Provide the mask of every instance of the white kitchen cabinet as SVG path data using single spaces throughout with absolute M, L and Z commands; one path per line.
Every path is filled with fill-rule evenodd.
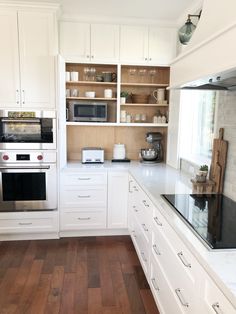
M 58 211 L 49 212 L 45 211 L 44 212 L 29 212 L 7 213 L 0 213 L 0 235 L 15 234 L 24 234 L 45 233 L 58 233 Z
M 121 63 L 136 64 L 147 64 L 148 60 L 148 27 L 146 26 L 126 25 L 122 25 L 120 29 L 120 59 Z
M 90 61 L 90 23 L 83 23 L 62 21 L 60 24 L 60 53 L 67 61 L 76 62 L 83 62 Z
M 0 10 L 0 39 L 1 37 L 0 46 L 0 69 L 1 67 L 0 76 L 0 107 L 20 107 L 20 85 L 19 62 L 18 36 L 17 19 L 17 12 L 9 10 Z
M 61 175 L 60 198 L 60 231 L 74 231 L 106 228 L 107 224 L 107 171 L 102 172 L 66 172 Z
M 176 52 L 176 28 L 168 28 L 148 26 L 139 26 L 123 25 L 121 26 L 120 43 L 120 59 L 121 63 L 131 64 L 158 65 L 169 65 L 171 61 L 175 56 Z
M 119 26 L 111 24 L 94 24 L 75 22 L 64 21 L 60 23 L 60 52 L 63 56 L 68 62 L 103 62 L 101 63 L 117 62 L 119 59 Z
M 5 108 L 13 107 L 32 108 L 44 108 L 46 109 L 55 107 L 55 62 L 54 58 L 56 54 L 56 50 L 55 39 L 56 35 L 55 28 L 55 17 L 53 12 L 38 12 L 23 10 L 18 12 L 12 9 L 7 11 L 3 10 L 0 11 L 1 19 L 0 23 L 1 27 L 0 33 L 2 33 L 0 47 L 0 62 L 1 66 L 0 81 L 0 107 Z
M 108 174 L 108 228 L 127 228 L 127 216 L 128 196 L 128 171 L 109 171 Z
M 176 49 L 177 37 L 176 39 L 177 32 L 175 28 L 152 27 L 149 27 L 149 64 L 168 65 L 170 64 L 171 60 L 175 58 L 176 54 Z

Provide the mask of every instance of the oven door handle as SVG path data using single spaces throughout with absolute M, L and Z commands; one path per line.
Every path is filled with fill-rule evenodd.
M 12 118 L 6 119 L 7 118 L 3 119 L 5 118 L 1 119 L 2 122 L 15 123 L 25 122 L 26 123 L 40 123 L 40 119 L 36 118 L 37 119 L 25 119 L 21 118 L 17 119 L 10 119 Z
M 26 169 L 30 170 L 31 169 L 44 169 L 42 170 L 46 169 L 44 170 L 50 169 L 50 166 L 0 166 L 0 170 L 5 170 L 9 169 L 14 170 L 20 169 L 18 170 Z

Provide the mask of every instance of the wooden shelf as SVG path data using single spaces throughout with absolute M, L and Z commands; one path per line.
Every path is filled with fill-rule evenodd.
M 65 99 L 70 100 L 93 100 L 95 101 L 100 100 L 111 101 L 115 101 L 118 99 L 116 98 L 110 98 L 96 97 L 92 98 L 86 97 L 68 97 Z
M 107 122 L 71 122 L 67 121 L 66 124 L 66 125 L 71 126 L 113 126 L 117 127 L 122 126 L 127 126 L 144 127 L 168 127 L 168 123 L 160 123 L 156 124 L 152 123 L 125 123 Z
M 116 86 L 117 84 L 117 82 L 105 82 L 89 81 L 66 81 L 66 83 L 76 85 L 95 85 L 99 86 L 101 85 L 112 86 Z
M 122 81 L 121 86 L 131 86 L 146 87 L 167 87 L 170 85 L 168 84 L 164 84 L 148 83 L 133 83 L 123 82 Z
M 126 103 L 124 104 L 120 104 L 120 106 L 133 106 L 138 107 L 136 106 L 151 107 L 168 107 L 168 104 L 148 104 L 132 103 Z

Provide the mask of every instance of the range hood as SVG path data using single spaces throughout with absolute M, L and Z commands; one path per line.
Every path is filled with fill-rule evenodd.
M 207 78 L 195 81 L 185 84 L 181 87 L 181 89 L 202 90 L 228 90 L 226 91 L 236 90 L 236 70 L 230 70 L 232 71 L 228 71 L 221 73 L 217 74 Z
M 174 59 L 171 64 L 170 77 L 170 89 L 193 89 L 236 90 L 236 47 L 235 43 L 236 33 L 236 21 L 235 17 L 236 7 L 236 0 L 227 0 L 227 6 L 223 0 L 203 0 L 202 7 L 202 13 L 196 29 L 189 43 L 181 54 Z

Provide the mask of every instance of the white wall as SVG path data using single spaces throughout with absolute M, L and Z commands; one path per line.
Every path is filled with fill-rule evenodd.
M 224 185 L 224 194 L 236 201 L 236 91 L 232 92 L 219 92 L 219 105 L 217 119 L 216 124 L 217 122 L 217 131 L 220 127 L 224 128 L 224 139 L 228 141 L 228 154 L 227 158 L 225 178 Z

